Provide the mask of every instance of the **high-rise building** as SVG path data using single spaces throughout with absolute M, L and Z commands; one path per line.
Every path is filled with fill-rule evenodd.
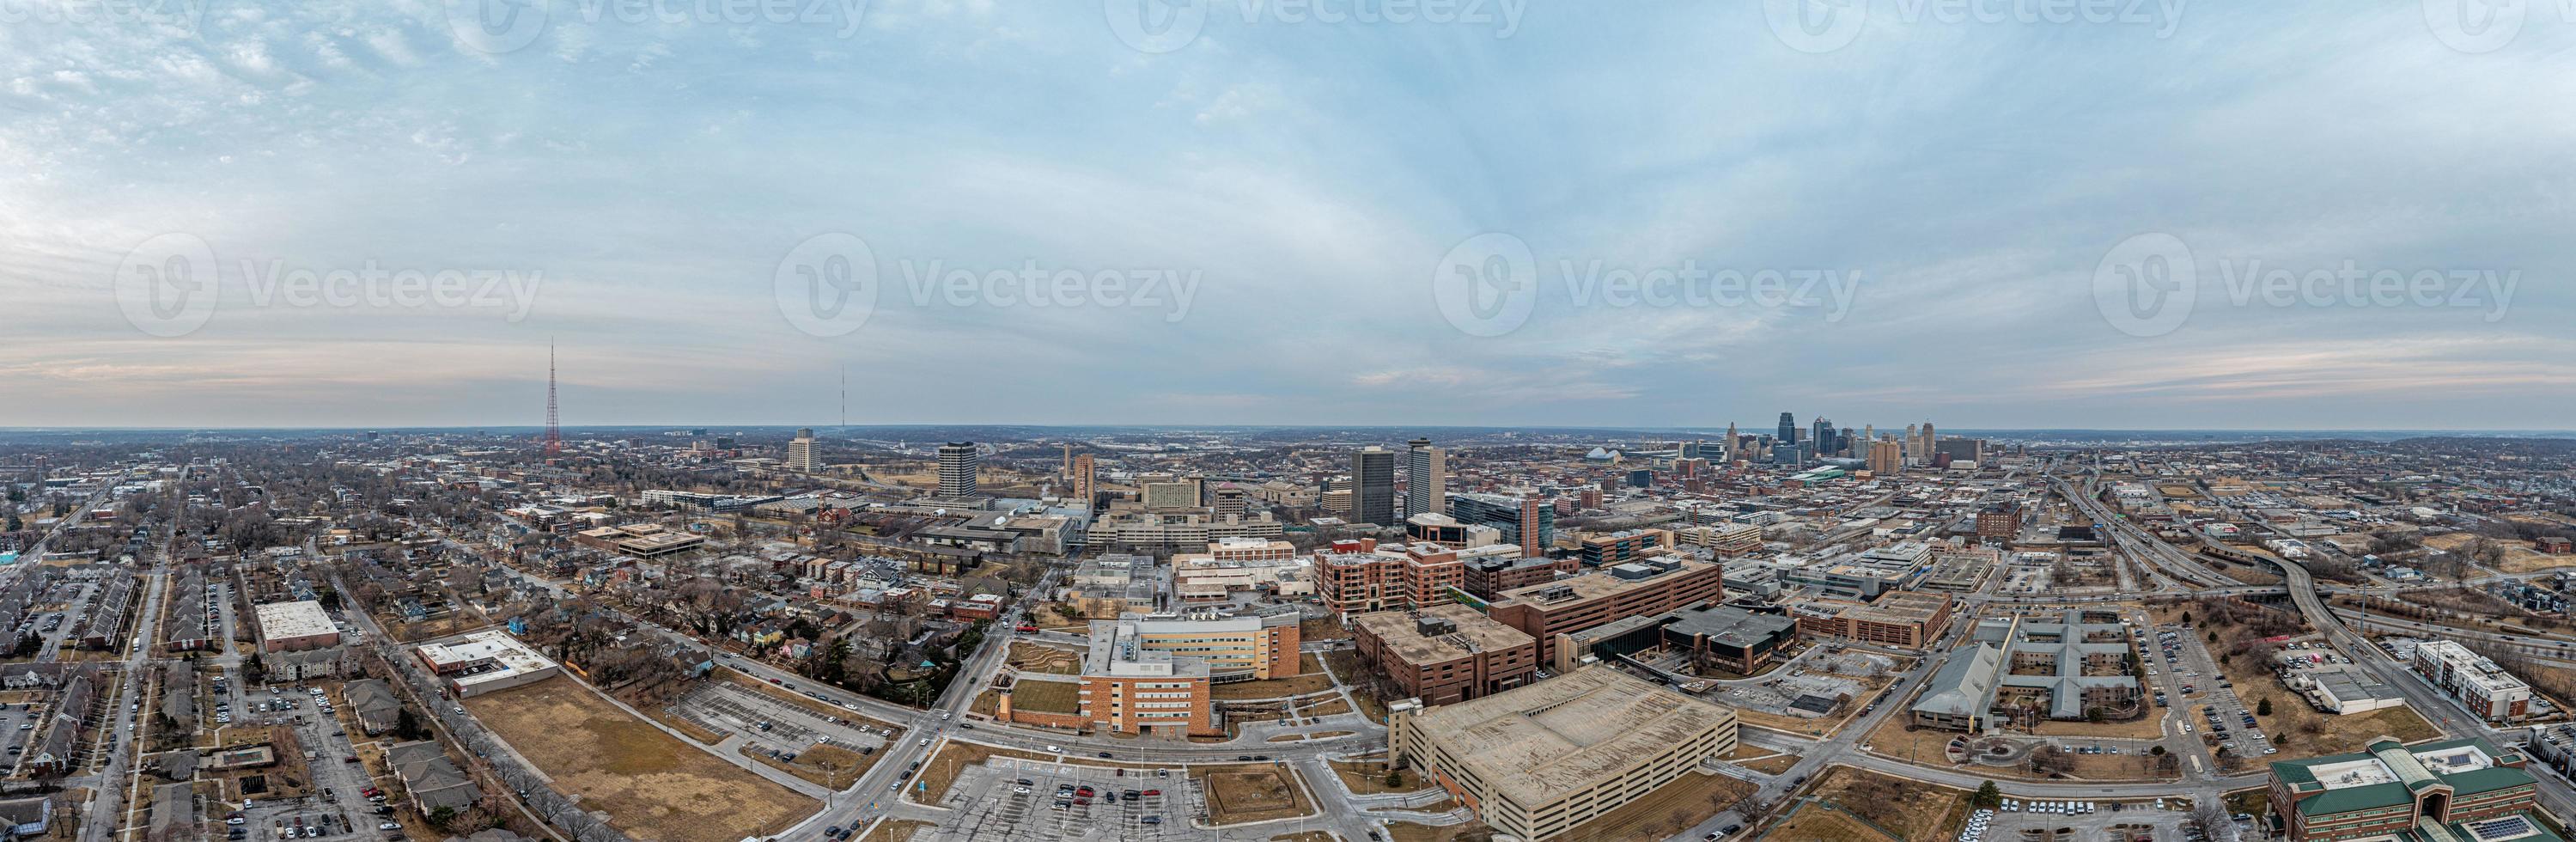
M 1868 468 L 1874 475 L 1882 478 L 1900 474 L 1904 463 L 1902 447 L 1897 441 L 1874 441 L 1869 443 Z
M 1778 441 L 1783 444 L 1795 444 L 1798 440 L 1798 428 L 1794 418 L 1794 414 L 1790 412 L 1783 412 L 1780 416 L 1777 432 Z
M 1352 493 L 1351 521 L 1390 526 L 1400 523 L 1394 505 L 1394 477 L 1395 453 L 1382 447 L 1368 446 L 1354 453 L 1351 473 Z
M 1432 446 L 1427 438 L 1417 438 L 1408 442 L 1407 487 L 1404 515 L 1409 518 L 1415 514 L 1440 513 L 1446 494 L 1445 452 L 1440 448 Z
M 1503 542 L 1520 545 L 1524 557 L 1535 558 L 1542 557 L 1554 542 L 1555 510 L 1534 494 L 1459 493 L 1448 495 L 1449 515 L 1461 523 L 1493 527 L 1501 531 Z
M 1814 447 L 1814 452 L 1820 457 L 1830 456 L 1839 452 L 1835 427 L 1831 421 L 1819 415 L 1813 422 L 1813 433 L 1811 437 Z
M 800 428 L 788 446 L 786 464 L 789 469 L 802 472 L 812 472 L 817 469 L 814 454 L 815 437 L 811 428 Z
M 980 456 L 976 445 L 971 442 L 953 442 L 942 445 L 937 451 L 938 491 L 941 497 L 963 497 L 975 495 L 978 491 L 978 479 Z
M 1070 462 L 1070 481 L 1073 498 L 1088 506 L 1093 504 L 1096 491 L 1096 466 L 1095 457 L 1090 453 L 1075 455 Z
M 1729 423 L 1723 445 L 1722 451 L 1725 461 L 1730 463 L 1739 458 L 1740 438 L 1738 428 L 1734 422 Z

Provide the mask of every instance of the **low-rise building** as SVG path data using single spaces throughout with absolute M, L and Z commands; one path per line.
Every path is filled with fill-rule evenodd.
M 2453 641 L 2433 640 L 2417 643 L 2412 666 L 2433 684 L 2469 712 L 2492 722 L 2516 721 L 2529 716 L 2532 691 L 2528 684 L 2492 661 Z
M 455 644 L 429 644 L 418 647 L 414 653 L 432 673 L 448 683 L 452 692 L 459 698 L 534 683 L 561 673 L 561 666 L 517 641 L 505 631 L 490 630 L 473 634 Z
M 2449 842 L 2560 842 L 2535 815 L 2538 787 L 2522 754 L 2478 739 L 2445 740 L 2408 746 L 2389 736 L 2372 740 L 2364 752 L 2332 755 L 2271 764 L 2269 811 L 2285 842 L 2326 842 L 2332 840 L 2403 839 Z
M 301 601 L 263 604 L 255 607 L 256 623 L 260 633 L 262 652 L 275 652 L 314 649 L 338 645 L 341 638 L 340 631 L 318 601 Z

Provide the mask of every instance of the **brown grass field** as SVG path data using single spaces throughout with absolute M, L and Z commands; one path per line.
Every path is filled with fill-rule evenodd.
M 1221 701 L 1264 699 L 1301 695 L 1332 689 L 1334 685 L 1332 675 L 1325 672 L 1321 663 L 1314 654 L 1302 654 L 1300 658 L 1300 674 L 1290 677 L 1216 684 L 1211 687 L 1211 698 Z
M 1555 839 L 1567 842 L 1613 842 L 1617 840 L 1666 838 L 1708 819 L 1755 790 L 1755 784 L 1726 776 L 1691 772 L 1635 801 L 1621 806 L 1601 817 L 1580 824 Z
M 1064 675 L 1073 675 L 1079 673 L 1081 656 L 1065 649 L 1026 642 L 1012 642 L 1006 659 L 1009 666 L 1024 672 Z
M 717 758 L 625 713 L 586 687 L 566 677 L 473 697 L 462 702 L 476 717 L 553 778 L 556 785 L 588 809 L 607 811 L 616 827 L 637 838 L 665 842 L 727 842 L 778 831 L 820 808 L 819 803 Z
M 1813 794 L 1909 840 L 1938 840 L 1951 838 L 1950 829 L 1962 824 L 1969 809 L 1968 791 L 1905 781 L 1850 767 L 1834 766 L 1812 788 Z M 1775 829 L 1773 838 L 1811 838 L 1802 836 L 1783 836 Z M 1852 838 L 1876 838 L 1871 834 Z M 1844 838 L 1827 835 L 1812 838 Z
M 1200 781 L 1207 795 L 1209 823 L 1218 826 L 1297 817 L 1314 813 L 1312 806 L 1298 783 L 1295 771 L 1288 767 L 1269 764 L 1230 765 L 1191 767 L 1189 775 Z

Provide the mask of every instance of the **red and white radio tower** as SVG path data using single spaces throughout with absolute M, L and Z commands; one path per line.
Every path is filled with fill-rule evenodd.
M 561 447 L 557 402 L 554 343 L 550 339 L 549 348 L 549 376 L 546 406 L 546 423 L 543 447 L 544 456 L 550 461 L 559 455 Z

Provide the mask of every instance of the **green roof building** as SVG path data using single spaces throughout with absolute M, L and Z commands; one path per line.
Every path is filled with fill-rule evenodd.
M 2271 808 L 2285 839 L 2297 842 L 2313 840 L 2407 840 L 2411 842 L 2563 842 L 2531 814 L 2536 808 L 2537 783 L 2524 768 L 2527 758 L 2478 739 L 2435 741 L 2408 746 L 2389 736 L 2371 740 L 2365 751 L 2271 764 Z

